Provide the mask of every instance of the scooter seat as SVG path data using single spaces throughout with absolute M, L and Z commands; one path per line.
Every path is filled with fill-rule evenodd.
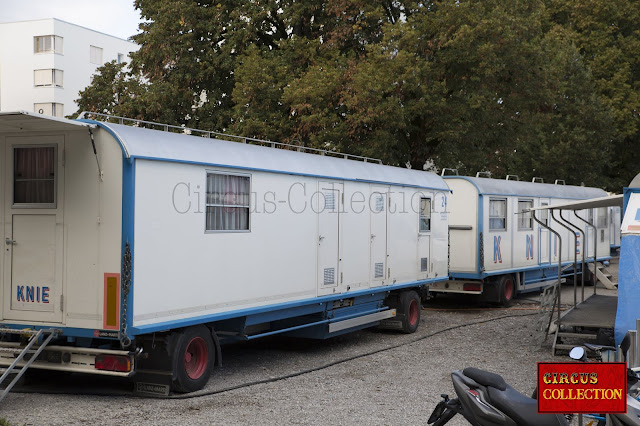
M 568 426 L 569 424 L 564 416 L 559 414 L 539 414 L 537 411 L 537 401 L 522 394 L 507 384 L 506 389 L 502 390 L 491 386 L 487 388 L 491 404 L 512 419 L 518 426 Z
M 472 379 L 476 382 L 484 386 L 496 388 L 502 391 L 506 390 L 507 384 L 505 381 L 500 375 L 476 368 L 472 367 L 468 367 L 463 370 L 463 374 L 468 377 Z

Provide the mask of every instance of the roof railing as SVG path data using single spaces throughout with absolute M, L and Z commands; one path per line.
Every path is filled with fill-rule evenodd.
M 517 175 L 507 175 L 506 178 L 506 180 L 514 180 L 519 181 L 519 176 Z M 513 179 L 514 178 L 516 179 Z
M 556 179 L 554 183 L 557 185 L 566 185 L 565 180 L 563 179 Z
M 544 179 L 541 177 L 533 177 L 532 180 L 533 183 L 544 183 Z
M 441 172 L 441 176 L 458 176 L 458 169 L 452 168 L 443 168 Z M 450 170 L 451 174 L 447 174 L 446 172 Z
M 87 111 L 83 111 L 77 116 L 76 120 L 87 119 L 93 119 L 98 121 L 113 122 L 124 125 L 130 125 L 135 127 L 148 128 L 159 128 L 164 131 L 169 132 L 189 134 L 198 134 L 203 137 L 208 138 L 215 138 L 233 142 L 256 145 L 308 153 L 312 153 L 327 156 L 338 157 L 351 160 L 362 161 L 366 163 L 372 163 L 383 164 L 381 159 L 342 153 L 326 150 L 290 144 L 228 134 L 223 133 L 161 123 L 130 118 L 106 114 Z
M 489 171 L 479 171 L 476 173 L 476 177 L 482 177 L 491 178 L 491 172 Z

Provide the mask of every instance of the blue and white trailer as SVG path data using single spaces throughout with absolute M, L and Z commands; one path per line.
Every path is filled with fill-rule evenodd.
M 205 385 L 215 362 L 220 364 L 221 344 L 277 334 L 315 338 L 325 338 L 380 324 L 412 333 L 420 321 L 420 293 L 431 283 L 447 280 L 448 219 L 445 208 L 450 190 L 441 177 L 431 173 L 381 165 L 364 158 L 357 160 L 299 152 L 304 148 L 280 145 L 282 150 L 244 139 L 239 142 L 217 139 L 215 134 L 165 126 L 166 132 L 142 127 L 150 123 L 117 124 L 89 119 L 67 120 L 23 112 L 0 113 L 0 218 L 4 224 L 5 250 L 0 260 L 2 283 L 1 325 L 5 350 L 0 353 L 0 365 L 121 376 L 145 377 L 145 370 L 163 371 L 177 391 L 193 391 Z M 21 359 L 25 333 L 39 336 L 30 341 L 39 352 Z
M 483 294 L 492 301 L 508 304 L 517 293 L 537 290 L 558 281 L 558 238 L 534 220 L 530 209 L 568 201 L 602 197 L 608 195 L 604 190 L 587 187 L 493 179 L 480 177 L 444 176 L 445 180 L 452 191 L 448 201 L 450 240 L 450 280 L 433 284 L 430 288 L 431 292 Z M 589 226 L 573 214 L 565 214 L 565 218 L 583 231 L 577 232 L 576 250 L 581 261 L 581 250 L 586 250 L 586 256 L 594 258 L 594 231 L 598 233 L 596 252 L 600 261 L 609 258 L 609 222 L 607 218 L 607 208 L 581 211 L 578 215 L 595 226 Z M 545 211 L 537 218 L 560 234 L 562 241 L 571 242 L 562 246 L 563 268 L 572 268 L 574 258 L 573 249 L 569 246 L 574 243 L 570 233 Z

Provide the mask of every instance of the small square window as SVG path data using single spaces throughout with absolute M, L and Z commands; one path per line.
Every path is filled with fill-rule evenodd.
M 44 147 L 18 147 L 14 148 L 14 160 L 13 205 L 38 205 L 38 207 L 47 206 L 55 207 L 56 148 L 52 146 Z
M 35 103 L 34 106 L 34 111 L 40 114 L 53 116 L 61 118 L 65 117 L 64 116 L 63 110 L 65 105 L 58 103 Z
M 608 223 L 608 209 L 606 208 L 598 208 L 597 211 L 597 227 L 600 228 L 606 228 Z
M 540 213 L 540 222 L 544 223 L 543 224 L 548 226 L 548 222 L 549 212 L 548 210 L 541 210 Z M 544 202 L 540 204 L 543 207 L 548 206 L 548 203 Z
M 102 58 L 103 60 L 103 49 L 99 47 L 94 46 L 90 46 L 90 63 L 98 65 L 102 65 L 103 63 Z
M 38 70 L 34 70 L 34 85 L 37 87 L 49 87 L 53 86 L 58 87 L 63 87 L 63 71 L 55 69 L 42 69 Z
M 431 227 L 431 198 L 421 198 L 420 203 L 420 215 L 419 219 L 420 223 L 420 227 L 419 228 L 420 232 L 425 232 L 430 231 Z
M 507 221 L 506 218 L 507 208 L 506 199 L 491 199 L 489 207 L 489 226 L 490 230 L 506 230 Z
M 218 173 L 207 173 L 206 198 L 206 231 L 249 231 L 250 209 L 250 176 L 222 174 Z

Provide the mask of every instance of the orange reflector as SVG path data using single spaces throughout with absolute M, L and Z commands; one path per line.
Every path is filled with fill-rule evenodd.
M 103 328 L 107 330 L 119 330 L 120 299 L 120 274 L 108 273 L 104 273 L 104 303 L 103 324 Z
M 129 357 L 121 355 L 98 355 L 95 360 L 95 368 L 99 370 L 122 372 L 127 372 L 131 371 L 131 361 Z

